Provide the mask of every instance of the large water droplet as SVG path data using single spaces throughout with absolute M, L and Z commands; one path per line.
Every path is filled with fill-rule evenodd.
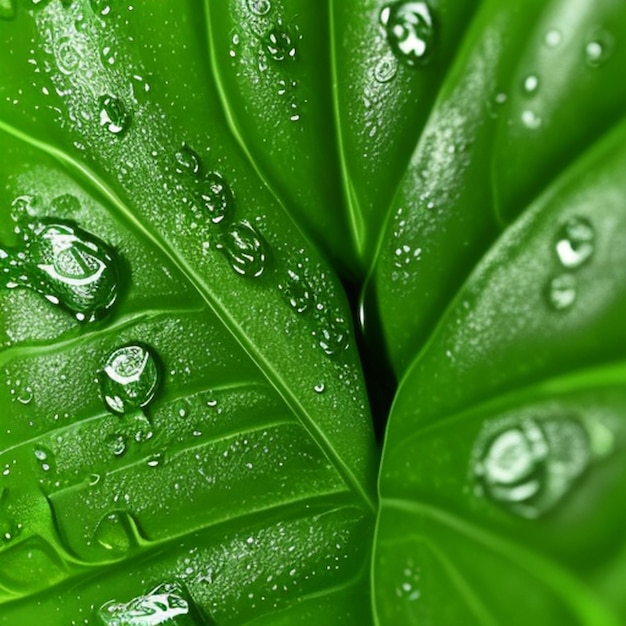
M 151 350 L 144 345 L 134 344 L 129 344 L 114 350 L 108 357 L 104 365 L 100 378 L 100 382 L 102 398 L 107 408 L 114 412 L 122 415 L 134 412 L 147 406 L 153 400 L 160 382 L 160 374 L 156 359 Z
M 178 626 L 198 626 L 214 623 L 205 618 L 194 604 L 187 591 L 180 582 L 162 584 L 145 595 L 133 599 L 127 603 L 121 603 L 114 601 L 107 603 L 100 608 L 98 615 L 102 623 L 106 626 Z
M 483 493 L 512 512 L 527 518 L 535 518 L 547 512 L 569 491 L 572 484 L 587 467 L 590 461 L 589 439 L 584 427 L 572 419 L 564 418 L 543 421 L 525 420 L 520 424 L 506 428 L 494 436 L 482 439 L 475 453 L 476 461 L 473 468 L 478 487 L 478 493 Z
M 564 267 L 570 269 L 575 269 L 580 267 L 588 261 L 593 256 L 595 241 L 595 231 L 591 223 L 586 218 L 578 217 L 571 217 L 564 225 L 560 231 L 556 245 L 556 250 L 559 260 Z
M 103 95 L 98 99 L 99 113 L 99 124 L 114 135 L 121 136 L 125 134 L 130 127 L 131 119 L 130 115 L 127 111 L 125 106 L 120 99 L 110 95 Z
M 262 16 L 267 15 L 270 11 L 272 7 L 270 0 L 248 0 L 247 4 L 250 11 L 254 14 L 258 16 Z
M 435 31 L 432 14 L 427 3 L 419 1 L 401 1 L 383 6 L 380 15 L 380 21 L 385 30 L 387 40 L 392 50 L 399 60 L 407 65 L 414 67 L 426 64 L 432 58 L 435 36 Z
M 136 540 L 133 530 L 133 526 L 127 513 L 120 511 L 113 511 L 105 515 L 98 524 L 94 533 L 94 541 L 107 550 L 114 554 L 120 555 L 128 553 L 135 544 Z
M 183 144 L 179 150 L 175 152 L 174 156 L 175 160 L 175 170 L 178 175 L 189 175 L 195 177 L 199 176 L 201 174 L 202 166 L 202 162 L 200 157 L 196 151 L 186 144 Z
M 266 50 L 272 59 L 279 62 L 288 59 L 295 59 L 296 55 L 296 47 L 289 32 L 277 26 L 269 31 L 265 36 L 264 41 L 264 45 Z
M 0 249 L 0 273 L 7 288 L 28 287 L 45 296 L 50 302 L 61 306 L 74 314 L 79 321 L 92 321 L 105 315 L 117 300 L 119 285 L 117 262 L 113 252 L 106 244 L 89 233 L 67 223 L 41 222 L 28 225 L 26 230 L 22 232 L 24 240 L 21 247 L 11 253 Z
M 311 309 L 314 303 L 314 293 L 312 288 L 307 279 L 299 272 L 289 269 L 287 272 L 287 278 L 279 284 L 279 289 L 283 294 L 287 302 L 296 313 L 304 313 Z
M 10 20 L 14 18 L 16 13 L 15 0 L 0 0 L 0 19 L 6 20 Z
M 232 194 L 229 187 L 222 176 L 216 172 L 211 172 L 204 178 L 200 184 L 200 188 L 199 197 L 203 207 L 208 214 L 210 219 L 214 224 L 227 223 L 230 219 L 234 210 L 234 202 Z
M 221 239 L 216 247 L 224 253 L 229 260 L 234 271 L 243 276 L 250 277 L 259 277 L 265 271 L 268 259 L 268 245 L 257 230 L 248 221 L 239 221 Z
M 577 297 L 577 282 L 575 276 L 569 273 L 563 273 L 552 279 L 548 286 L 548 301 L 551 307 L 555 310 L 566 310 L 573 306 Z

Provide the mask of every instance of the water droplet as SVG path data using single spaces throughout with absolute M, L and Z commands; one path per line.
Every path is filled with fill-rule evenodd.
M 51 203 L 51 207 L 56 215 L 64 216 L 71 216 L 77 213 L 81 207 L 79 200 L 76 196 L 69 194 L 64 194 L 54 198 Z
M 201 174 L 202 166 L 202 162 L 199 154 L 186 144 L 183 144 L 179 150 L 175 152 L 174 156 L 175 160 L 175 170 L 178 175 L 190 175 L 196 177 Z
M 599 32 L 595 38 L 589 40 L 584 49 L 584 55 L 587 65 L 594 68 L 600 66 L 610 58 L 614 47 L 614 40 L 612 36 L 605 32 Z
M 184 624 L 190 626 L 200 626 L 207 623 L 193 603 L 187 591 L 180 582 L 162 584 L 143 596 L 137 597 L 126 603 L 108 602 L 99 609 L 98 615 L 105 626 L 153 626 L 169 624 Z
M 4 275 L 5 287 L 27 287 L 42 294 L 47 300 L 68 310 L 80 321 L 92 321 L 105 315 L 116 301 L 119 287 L 117 264 L 113 251 L 103 242 L 85 231 L 66 223 L 43 222 L 29 225 L 27 232 L 23 233 L 24 240 L 21 249 L 17 249 L 13 254 L 0 250 L 0 276 Z
M 577 296 L 577 282 L 575 276 L 569 273 L 563 273 L 552 279 L 548 286 L 548 301 L 551 307 L 556 310 L 565 310 L 570 308 L 575 303 Z
M 81 60 L 81 56 L 72 39 L 67 36 L 62 36 L 54 43 L 54 53 L 58 69 L 64 74 L 69 75 L 75 72 L 79 67 Z
M 15 0 L 0 0 L 0 19 L 7 20 L 12 20 L 15 16 L 16 13 Z
M 319 383 L 314 386 L 314 391 L 319 394 L 323 393 L 325 390 L 325 384 L 323 383 Z
M 268 259 L 268 248 L 267 244 L 258 231 L 248 221 L 239 221 L 221 239 L 216 247 L 224 253 L 229 260 L 234 271 L 243 276 L 250 277 L 259 277 L 265 271 Z
M 55 467 L 55 461 L 54 456 L 51 450 L 44 446 L 40 445 L 35 448 L 34 453 L 35 458 L 38 462 L 41 470 L 48 473 L 54 471 Z
M 296 313 L 304 313 L 312 307 L 314 300 L 314 295 L 313 290 L 307 279 L 302 274 L 290 269 L 287 272 L 287 278 L 278 285 L 279 289 L 283 294 L 287 302 Z
M 99 113 L 99 124 L 115 136 L 122 136 L 127 132 L 130 126 L 131 119 L 123 103 L 120 99 L 110 95 L 103 95 L 98 99 Z
M 248 0 L 247 4 L 250 11 L 254 14 L 258 16 L 262 16 L 267 15 L 270 11 L 272 7 L 270 0 Z
M 120 511 L 114 511 L 106 514 L 99 522 L 94 533 L 94 541 L 108 551 L 115 554 L 120 555 L 128 553 L 135 544 L 136 540 L 133 530 L 133 525 L 127 513 Z
M 107 443 L 110 450 L 113 455 L 117 457 L 121 457 L 126 453 L 127 449 L 127 439 L 125 435 L 121 434 L 112 434 L 107 439 Z
M 528 75 L 525 79 L 523 84 L 524 92 L 528 95 L 534 95 L 537 91 L 539 84 L 539 78 L 535 75 Z
M 295 59 L 296 55 L 296 48 L 291 36 L 287 31 L 280 29 L 280 27 L 274 27 L 265 35 L 264 42 L 265 49 L 269 53 L 270 57 L 276 61 L 280 62 L 286 59 Z
M 576 217 L 571 217 L 564 225 L 560 231 L 556 245 L 556 252 L 561 263 L 565 268 L 574 269 L 578 268 L 585 264 L 592 256 L 594 251 L 595 233 L 593 226 L 586 218 Z
M 101 394 L 106 407 L 112 411 L 122 415 L 134 412 L 147 406 L 153 399 L 160 382 L 160 374 L 156 359 L 151 350 L 145 346 L 137 344 L 129 344 L 116 349 L 108 357 L 104 365 L 100 378 Z
M 380 15 L 380 21 L 385 30 L 387 40 L 393 52 L 400 61 L 412 67 L 424 65 L 432 58 L 435 36 L 435 31 L 432 14 L 427 3 L 420 1 L 401 1 L 383 6 Z
M 398 67 L 396 57 L 387 55 L 381 58 L 376 65 L 374 71 L 374 77 L 377 82 L 382 83 L 390 82 L 396 76 Z
M 204 209 L 208 214 L 210 219 L 214 224 L 218 224 L 224 221 L 228 222 L 234 210 L 234 202 L 231 190 L 221 175 L 216 172 L 211 172 L 204 178 L 200 184 L 200 188 L 199 197 Z
M 112 8 L 109 0 L 90 0 L 90 4 L 93 12 L 97 15 L 105 16 L 110 15 Z
M 532 110 L 527 109 L 522 112 L 521 119 L 524 125 L 528 128 L 533 130 L 538 129 L 541 125 L 542 121 L 540 117 Z
M 140 102 L 145 102 L 147 95 L 151 89 L 151 85 L 149 81 L 141 75 L 136 74 L 132 76 L 131 87 L 135 101 Z
M 326 310 L 318 317 L 318 327 L 313 333 L 317 340 L 320 347 L 327 356 L 332 357 L 337 357 L 347 350 L 349 346 L 349 335 L 348 326 L 345 320 L 341 316 L 329 314 Z
M 551 29 L 546 33 L 545 40 L 546 45 L 551 48 L 555 48 L 559 46 L 562 40 L 562 36 L 560 31 L 556 29 Z
M 525 420 L 520 424 L 503 429 L 493 437 L 480 437 L 480 443 L 474 453 L 476 461 L 473 468 L 478 487 L 477 493 L 484 493 L 493 500 L 522 517 L 535 518 L 551 509 L 569 490 L 573 482 L 587 467 L 590 461 L 589 439 L 585 430 L 578 422 L 568 418 L 541 421 Z
M 165 457 L 164 453 L 154 453 L 148 458 L 147 463 L 148 466 L 154 468 L 159 466 L 163 464 Z
M 32 389 L 29 385 L 19 390 L 16 396 L 16 400 L 22 404 L 27 405 L 31 403 L 34 397 Z
M 115 54 L 112 45 L 104 45 L 101 50 L 100 57 L 102 64 L 106 67 L 114 65 L 116 60 Z
M 175 402 L 174 406 L 174 410 L 175 416 L 183 419 L 189 416 L 189 406 L 186 400 L 182 399 Z

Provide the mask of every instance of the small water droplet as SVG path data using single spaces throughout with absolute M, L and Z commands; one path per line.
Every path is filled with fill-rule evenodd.
M 387 40 L 393 52 L 400 61 L 412 67 L 424 65 L 432 58 L 435 36 L 435 30 L 431 10 L 426 2 L 418 1 L 401 1 L 386 5 L 382 8 L 379 18 L 381 23 L 384 28 Z
M 174 403 L 174 412 L 176 417 L 183 419 L 189 417 L 189 406 L 186 400 L 182 399 L 184 400 L 179 400 Z
M 163 464 L 165 457 L 164 453 L 154 453 L 148 458 L 147 463 L 148 466 L 154 468 L 159 466 Z
M 79 51 L 72 40 L 69 36 L 62 36 L 54 43 L 54 53 L 58 69 L 63 73 L 67 75 L 73 74 L 78 68 L 81 62 L 81 56 Z
M 112 45 L 108 44 L 103 46 L 100 52 L 100 57 L 102 64 L 106 67 L 113 66 L 116 60 L 115 53 Z
M 325 310 L 318 318 L 318 327 L 313 333 L 317 340 L 319 346 L 328 357 L 337 357 L 347 350 L 349 346 L 349 333 L 348 326 L 343 317 L 336 315 L 332 315 Z
M 101 126 L 114 135 L 119 136 L 123 136 L 128 130 L 130 126 L 131 120 L 130 116 L 123 103 L 120 99 L 110 95 L 103 95 L 98 99 L 99 113 L 99 122 Z
M 552 279 L 548 286 L 548 301 L 551 307 L 555 310 L 566 310 L 573 306 L 577 297 L 577 282 L 575 276 L 569 273 L 563 273 Z
M 528 95 L 533 95 L 537 92 L 539 84 L 539 80 L 537 76 L 531 74 L 526 77 L 523 84 L 524 92 Z
M 268 258 L 268 245 L 258 231 L 248 221 L 240 221 L 235 224 L 220 240 L 216 247 L 225 254 L 235 272 L 245 277 L 260 277 L 266 269 Z
M 48 448 L 44 446 L 40 445 L 35 448 L 34 453 L 35 458 L 38 462 L 41 470 L 47 473 L 51 472 L 55 470 L 55 460 L 53 452 Z
M 111 14 L 112 8 L 109 0 L 90 0 L 90 5 L 93 11 L 96 15 L 107 16 Z
M 296 55 L 296 47 L 289 32 L 276 26 L 267 33 L 264 38 L 264 47 L 272 59 L 279 62 L 289 59 L 295 59 Z
M 309 282 L 302 273 L 289 269 L 285 280 L 278 285 L 279 289 L 283 294 L 290 307 L 297 313 L 304 313 L 312 308 L 314 297 L 313 290 Z
M 595 231 L 591 223 L 586 218 L 578 217 L 571 217 L 564 225 L 559 233 L 558 239 L 556 245 L 556 250 L 559 260 L 564 267 L 570 269 L 575 269 L 580 267 L 590 260 L 594 252 L 595 238 Z
M 147 406 L 153 400 L 160 382 L 160 374 L 156 359 L 151 350 L 144 345 L 134 344 L 128 344 L 113 351 L 106 360 L 100 378 L 100 383 L 102 399 L 106 407 L 115 413 L 123 415 L 137 411 Z
M 11 20 L 15 17 L 16 11 L 15 0 L 0 0 L 0 19 L 7 20 Z
M 214 224 L 227 223 L 230 219 L 234 210 L 234 201 L 232 193 L 224 178 L 218 172 L 211 172 L 204 178 L 200 184 L 199 199 L 204 209 L 208 214 L 209 218 Z
M 114 456 L 119 457 L 123 456 L 127 450 L 127 439 L 125 435 L 121 434 L 112 434 L 107 439 L 107 443 L 109 448 L 111 452 Z
M 319 383 L 314 386 L 314 391 L 319 394 L 323 393 L 325 390 L 325 384 L 323 383 Z
M 31 386 L 27 386 L 20 389 L 16 396 L 17 401 L 24 405 L 29 405 L 32 401 L 34 396 Z
M 374 77 L 377 82 L 382 83 L 390 82 L 397 75 L 398 65 L 396 58 L 393 56 L 386 55 L 379 60 L 374 69 Z
M 197 177 L 201 174 L 202 166 L 202 162 L 199 154 L 186 144 L 183 144 L 179 150 L 175 152 L 174 156 L 175 162 L 175 170 L 178 175 L 189 175 Z
M 94 541 L 102 547 L 113 554 L 120 555 L 128 553 L 136 542 L 131 522 L 127 513 L 120 511 L 113 511 L 103 516 L 96 528 L 94 535 Z
M 151 85 L 149 81 L 145 78 L 138 74 L 136 74 L 131 77 L 131 87 L 133 94 L 133 96 L 136 102 L 143 102 L 147 99 L 147 95 L 151 89 Z
M 263 16 L 267 15 L 270 11 L 272 7 L 270 0 L 248 0 L 247 5 L 250 11 L 254 14 L 258 16 Z
M 560 31 L 556 29 L 550 29 L 546 34 L 545 38 L 545 42 L 547 46 L 551 48 L 555 48 L 559 46 L 562 40 L 562 35 Z
M 89 487 L 90 486 L 95 486 L 99 483 L 101 479 L 101 475 L 96 473 L 91 473 L 88 478 Z
M 27 287 L 43 295 L 47 300 L 68 310 L 80 321 L 93 321 L 108 313 L 117 299 L 119 284 L 117 262 L 113 252 L 105 243 L 88 233 L 67 223 L 43 221 L 35 224 L 28 224 L 22 233 L 23 239 L 21 247 L 11 252 L 0 250 L 0 274 L 5 280 L 5 287 Z
M 525 420 L 519 424 L 503 429 L 494 436 L 481 438 L 474 455 L 476 459 L 473 469 L 478 486 L 478 493 L 483 493 L 512 512 L 523 517 L 535 518 L 551 509 L 569 490 L 573 482 L 587 467 L 590 461 L 589 438 L 584 428 L 574 419 L 564 418 L 541 421 Z
M 521 119 L 524 125 L 528 128 L 533 130 L 537 129 L 541 126 L 542 120 L 533 110 L 527 109 L 522 112 Z
M 187 591 L 180 582 L 162 584 L 143 596 L 136 597 L 127 603 L 112 601 L 105 604 L 98 610 L 98 615 L 104 626 L 156 626 L 162 624 L 183 624 L 190 626 L 200 626 L 207 623 L 214 623 L 211 618 L 207 619 L 201 615 L 191 599 Z M 145 621 L 145 616 L 149 616 L 149 621 Z

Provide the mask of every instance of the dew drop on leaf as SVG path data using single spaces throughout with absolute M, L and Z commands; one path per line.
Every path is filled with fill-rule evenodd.
M 53 472 L 55 469 L 55 458 L 53 452 L 48 448 L 44 446 L 40 445 L 35 448 L 34 453 L 35 458 L 40 468 L 44 472 Z
M 314 301 L 314 295 L 313 290 L 307 279 L 300 272 L 288 269 L 286 279 L 279 284 L 279 289 L 283 294 L 290 307 L 297 313 L 301 314 L 306 312 L 312 308 Z
M 539 80 L 537 76 L 533 74 L 529 74 L 524 80 L 523 85 L 524 93 L 528 96 L 535 95 L 538 89 L 539 84 Z
M 383 84 L 391 81 L 396 76 L 398 67 L 396 58 L 391 55 L 385 55 L 379 59 L 374 69 L 374 77 L 376 81 Z
M 125 106 L 121 100 L 111 95 L 103 95 L 98 99 L 99 113 L 99 121 L 100 125 L 112 134 L 118 136 L 124 135 L 130 127 L 131 119 L 130 115 L 127 111 Z
M 100 377 L 100 386 L 102 399 L 106 407 L 113 412 L 122 415 L 134 412 L 149 405 L 153 399 L 160 383 L 160 372 L 154 355 L 150 349 L 143 345 L 137 344 L 128 344 L 113 351 L 106 359 Z
M 382 9 L 379 16 L 380 22 L 384 28 L 386 37 L 392 51 L 401 62 L 412 67 L 424 65 L 432 58 L 435 36 L 435 30 L 431 10 L 426 2 L 418 1 L 402 1 L 385 5 Z
M 609 59 L 612 53 L 614 45 L 614 39 L 607 33 L 603 32 L 587 42 L 584 49 L 584 56 L 586 64 L 593 68 L 599 67 Z
M 202 169 L 202 164 L 201 159 L 197 152 L 186 144 L 183 144 L 180 149 L 176 151 L 174 155 L 175 163 L 175 170 L 178 175 L 182 175 L 199 176 Z
M 111 249 L 103 242 L 94 236 L 68 223 L 46 221 L 27 225 L 22 233 L 23 241 L 18 249 L 10 252 L 0 249 L 0 273 L 7 288 L 27 287 L 43 295 L 47 300 L 68 310 L 80 321 L 92 321 L 105 315 L 112 307 L 118 297 L 119 283 L 117 262 Z
M 223 177 L 218 172 L 210 172 L 200 183 L 199 199 L 210 220 L 215 224 L 227 223 L 234 210 L 234 202 L 232 192 Z
M 97 15 L 106 16 L 111 14 L 112 8 L 109 0 L 90 0 L 90 5 L 93 12 Z
M 64 74 L 69 75 L 75 72 L 79 67 L 81 59 L 80 53 L 70 36 L 62 36 L 54 43 L 54 53 L 58 69 Z
M 267 15 L 270 11 L 272 7 L 270 0 L 248 0 L 247 5 L 249 9 L 254 15 L 261 16 Z
M 562 36 L 561 32 L 557 29 L 550 29 L 546 34 L 545 38 L 545 42 L 547 46 L 551 48 L 555 48 L 559 46 L 562 40 Z
M 240 275 L 251 278 L 261 277 L 266 268 L 268 257 L 268 248 L 267 244 L 258 231 L 248 221 L 240 221 L 235 224 L 221 239 L 216 246 L 228 259 L 233 270 Z
M 575 276 L 569 273 L 563 273 L 550 280 L 548 287 L 548 301 L 551 307 L 555 310 L 565 310 L 574 305 L 577 297 L 577 282 Z
M 264 38 L 264 47 L 271 58 L 276 61 L 281 62 L 287 59 L 295 59 L 296 55 L 296 47 L 289 32 L 277 26 L 270 29 Z
M 116 457 L 121 457 L 126 453 L 128 444 L 126 436 L 122 434 L 111 434 L 107 439 L 107 443 L 108 447 L 112 454 Z
M 98 613 L 100 623 L 104 626 L 156 626 L 160 625 L 183 626 L 198 626 L 211 625 L 215 622 L 202 616 L 190 597 L 187 591 L 180 582 L 161 584 L 145 595 L 133 599 L 126 603 L 111 601 L 102 606 Z
M 317 327 L 313 334 L 316 338 L 319 346 L 326 355 L 333 358 L 337 357 L 347 350 L 349 346 L 349 334 L 348 327 L 345 320 L 339 316 L 325 313 L 321 315 L 317 321 Z
M 0 19 L 6 20 L 10 20 L 14 18 L 16 13 L 15 0 L 0 0 Z
M 133 527 L 127 513 L 119 511 L 114 511 L 108 513 L 99 521 L 93 536 L 94 541 L 111 553 L 121 555 L 129 552 L 136 542 L 136 538 L 133 531 Z
M 494 435 L 479 438 L 479 443 L 474 453 L 475 462 L 473 468 L 474 476 L 477 482 L 476 492 L 486 496 L 519 516 L 531 519 L 547 513 L 569 492 L 573 483 L 587 468 L 591 459 L 589 437 L 584 427 L 577 421 L 568 417 L 538 421 L 527 419 L 516 425 L 504 428 Z
M 591 223 L 586 218 L 578 217 L 571 217 L 564 225 L 560 231 L 556 245 L 556 252 L 560 262 L 566 269 L 575 269 L 580 267 L 590 260 L 594 252 L 595 240 L 595 231 Z

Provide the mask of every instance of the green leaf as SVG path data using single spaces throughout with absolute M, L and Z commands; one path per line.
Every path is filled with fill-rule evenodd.
M 617 625 L 623 622 L 626 610 L 618 581 L 624 578 L 623 508 L 618 505 L 626 476 L 624 445 L 625 378 L 623 313 L 626 302 L 622 268 L 625 262 L 626 126 L 623 122 L 559 177 L 501 237 L 476 268 L 449 307 L 423 351 L 416 358 L 401 383 L 390 418 L 380 477 L 381 511 L 378 523 L 374 570 L 377 615 L 382 623 L 447 623 L 494 624 L 552 623 Z
M 624 26 L 626 10 L 622 3 L 608 0 L 591 4 L 560 1 L 548 2 L 486 2 L 476 16 L 445 80 L 395 195 L 370 286 L 374 303 L 369 316 L 381 319 L 384 338 L 394 370 L 399 378 L 426 340 L 449 301 L 497 235 L 555 175 L 620 118 L 626 95 L 617 76 L 623 63 L 624 50 L 617 45 L 607 48 Z M 601 41 L 606 48 L 598 60 L 590 63 L 588 56 Z
M 228 128 L 211 70 L 202 8 L 193 2 L 159 2 L 130 6 L 117 2 L 52 2 L 19 6 L 14 20 L 0 23 L 4 59 L 0 113 L 2 198 L 1 309 L 2 427 L 0 623 L 65 625 L 91 619 L 109 601 L 99 621 L 156 607 L 173 611 L 169 624 L 190 623 L 308 623 L 312 619 L 367 623 L 371 616 L 365 597 L 374 500 L 372 485 L 376 453 L 348 307 L 336 277 L 258 176 Z M 128 344 L 132 349 L 120 362 L 110 356 Z

